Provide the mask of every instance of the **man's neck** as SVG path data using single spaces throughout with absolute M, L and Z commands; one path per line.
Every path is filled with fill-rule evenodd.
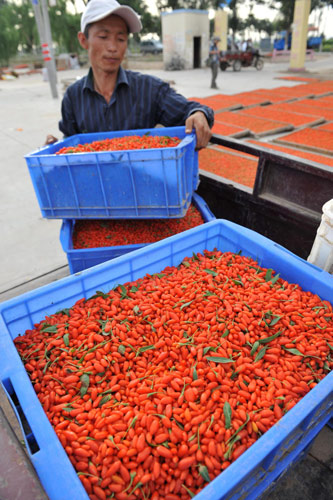
M 94 89 L 105 98 L 106 102 L 109 103 L 116 86 L 118 75 L 119 70 L 116 72 L 109 73 L 102 71 L 93 71 L 93 79 Z

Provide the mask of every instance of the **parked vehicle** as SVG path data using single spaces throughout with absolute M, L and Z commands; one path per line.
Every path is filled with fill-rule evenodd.
M 258 50 L 251 50 L 246 52 L 236 51 L 231 51 L 221 52 L 220 63 L 220 70 L 225 71 L 228 67 L 232 67 L 234 71 L 240 71 L 242 67 L 246 67 L 253 66 L 258 70 L 262 70 L 264 63 L 263 57 Z
M 274 49 L 279 51 L 282 50 L 289 50 L 291 49 L 291 45 L 292 35 L 290 32 L 288 35 L 288 42 L 286 47 L 286 32 L 284 31 L 280 31 L 282 32 L 278 33 L 277 38 L 275 38 L 273 47 Z
M 323 37 L 321 36 L 310 36 L 307 40 L 307 49 L 320 49 L 321 46 L 323 41 Z
M 308 36 L 307 43 L 307 49 L 320 49 L 321 45 L 323 42 L 323 38 L 322 36 L 318 36 L 312 35 L 314 36 Z M 285 50 L 286 48 L 285 40 L 286 36 L 285 32 L 281 32 L 274 42 L 274 49 L 277 50 Z M 288 50 L 292 49 L 291 48 L 292 37 L 292 33 L 289 33 L 288 38 Z
M 158 54 L 163 52 L 163 44 L 160 42 L 153 39 L 149 40 L 141 41 L 140 46 L 140 50 L 142 54 L 146 54 L 150 53 L 154 54 Z

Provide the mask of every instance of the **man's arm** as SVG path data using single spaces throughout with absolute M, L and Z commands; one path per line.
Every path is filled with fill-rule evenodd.
M 207 145 L 211 136 L 210 130 L 214 123 L 214 113 L 212 109 L 207 106 L 202 105 L 198 102 L 188 100 L 183 96 L 177 93 L 164 82 L 159 91 L 157 98 L 157 105 L 156 122 L 167 127 L 186 125 L 187 134 L 195 128 L 197 139 L 197 149 L 201 149 Z
M 213 46 L 211 47 L 210 48 L 209 54 L 212 55 L 219 54 L 219 49 L 216 47 Z
M 52 144 L 58 141 L 58 139 L 54 136 L 50 134 L 48 134 L 45 141 L 44 146 L 47 146 Z
M 191 133 L 194 127 L 197 139 L 196 148 L 198 150 L 206 147 L 212 135 L 211 129 L 208 124 L 207 118 L 204 112 L 200 111 L 197 111 L 192 114 L 188 118 L 185 123 L 185 133 Z

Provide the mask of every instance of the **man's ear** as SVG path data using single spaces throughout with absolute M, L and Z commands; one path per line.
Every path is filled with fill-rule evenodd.
M 77 35 L 79 43 L 80 43 L 81 47 L 87 50 L 88 48 L 88 41 L 86 37 L 83 32 L 78 32 L 78 35 Z

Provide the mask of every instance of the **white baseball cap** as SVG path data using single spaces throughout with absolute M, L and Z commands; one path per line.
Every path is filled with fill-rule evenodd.
M 142 28 L 140 18 L 136 12 L 131 8 L 127 6 L 121 5 L 115 0 L 90 0 L 87 5 L 86 8 L 81 17 L 81 31 L 83 32 L 88 24 L 102 20 L 112 14 L 114 14 L 122 18 L 127 25 L 130 32 L 134 33 L 139 32 Z

